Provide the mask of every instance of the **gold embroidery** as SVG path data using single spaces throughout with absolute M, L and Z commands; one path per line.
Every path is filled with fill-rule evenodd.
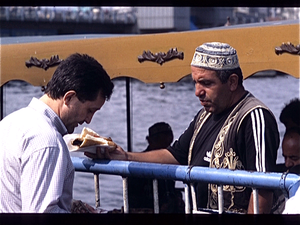
M 215 143 L 213 147 L 211 162 L 211 167 L 214 168 L 225 168 L 233 170 L 238 169 L 243 169 L 243 166 L 241 161 L 232 148 L 228 149 L 230 150 L 224 154 L 224 140 L 227 133 L 238 113 L 236 113 L 236 114 L 229 118 L 228 122 L 227 120 L 226 126 L 225 124 L 220 131 Z M 237 192 L 241 192 L 245 190 L 245 187 L 240 186 L 224 185 L 223 186 L 223 191 L 229 192 L 231 196 L 230 203 L 230 205 L 227 210 L 230 210 L 234 205 L 234 193 Z M 218 191 L 217 185 L 215 184 L 210 184 L 209 187 L 211 190 L 211 204 L 212 208 L 217 205 Z M 223 161 L 222 159 L 223 156 Z
M 212 162 L 211 167 L 218 168 L 224 168 L 221 166 L 220 159 L 224 154 L 224 147 L 223 142 L 224 144 L 224 139 L 237 114 L 234 115 L 234 116 L 229 119 L 227 125 L 223 126 L 221 130 L 220 131 L 213 148 Z
M 232 170 L 239 169 L 243 169 L 243 166 L 241 162 L 238 158 L 239 158 L 233 150 L 231 147 L 228 153 L 227 151 L 225 154 L 225 156 L 219 168 L 227 168 Z M 227 185 L 223 185 L 223 191 L 230 192 L 231 195 L 230 204 L 227 210 L 230 210 L 234 205 L 234 193 L 243 191 L 247 188 L 246 187 L 240 186 Z M 218 204 L 217 203 L 217 201 L 218 189 L 216 184 L 210 184 L 210 186 L 212 193 L 211 198 L 212 196 L 212 203 Z

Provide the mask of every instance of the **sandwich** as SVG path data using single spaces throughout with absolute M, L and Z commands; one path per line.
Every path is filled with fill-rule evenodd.
M 115 150 L 117 146 L 112 140 L 110 137 L 105 137 L 101 136 L 91 129 L 89 128 L 84 127 L 79 137 L 74 139 L 71 143 L 72 143 L 72 145 L 82 148 L 86 147 L 95 146 L 108 147 L 109 151 L 111 151 Z

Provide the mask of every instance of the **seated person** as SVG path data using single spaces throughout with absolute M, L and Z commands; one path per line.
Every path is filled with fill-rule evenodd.
M 283 155 L 285 159 L 285 165 L 288 169 L 289 172 L 294 173 L 300 175 L 300 128 L 298 127 L 295 127 L 288 129 L 285 134 L 282 145 L 283 151 Z M 285 207 L 283 213 L 284 214 L 298 214 L 300 213 L 299 204 L 300 190 L 299 187 L 295 195 L 287 200 L 285 203 Z
M 282 111 L 280 115 L 280 121 L 285 125 L 286 129 L 282 143 L 282 154 L 285 160 L 284 165 L 280 164 L 277 165 L 277 172 L 285 172 L 294 173 L 300 175 L 300 115 L 300 103 L 299 99 L 293 99 L 285 107 Z M 271 212 L 274 214 L 281 214 L 285 207 L 285 198 L 281 190 L 278 189 L 274 191 L 274 199 L 273 206 Z
M 286 129 L 285 133 L 291 128 L 300 127 L 300 99 L 296 98 L 294 98 L 287 104 L 285 106 L 282 110 L 280 114 L 279 119 L 284 125 Z M 297 162 L 292 162 L 292 165 L 290 159 L 285 157 L 285 154 L 287 154 L 288 149 L 290 148 L 286 145 L 288 145 L 288 141 L 286 141 L 285 144 L 285 152 L 287 153 L 284 153 L 284 149 L 282 153 L 282 154 L 285 159 L 285 163 L 281 164 L 277 164 L 277 170 L 274 172 L 278 172 L 281 173 L 286 172 L 289 168 L 289 172 L 299 174 L 299 169 L 295 171 L 295 168 L 292 168 L 292 167 L 300 164 L 297 160 Z M 294 135 L 298 136 L 295 134 L 289 134 L 290 137 L 290 135 Z M 291 140 L 293 139 L 289 138 L 287 139 Z M 283 142 L 282 145 L 284 144 Z
M 300 174 L 300 127 L 293 127 L 286 130 L 282 144 L 282 149 L 283 153 L 282 154 L 285 160 L 285 166 L 288 170 L 289 172 L 297 174 Z
M 142 178 L 128 177 L 128 184 L 129 206 L 131 212 L 137 212 L 141 211 L 148 212 L 153 212 L 154 207 L 153 188 L 153 180 L 151 179 Z M 175 189 L 175 181 L 171 180 L 158 180 L 159 206 L 160 208 L 159 213 L 184 213 L 184 203 L 182 199 L 182 195 L 180 191 Z M 144 151 L 149 151 L 168 147 L 172 143 L 173 139 L 173 133 L 171 128 L 169 124 L 162 122 L 160 122 L 153 125 L 148 129 L 149 133 L 146 138 L 148 142 L 148 148 Z

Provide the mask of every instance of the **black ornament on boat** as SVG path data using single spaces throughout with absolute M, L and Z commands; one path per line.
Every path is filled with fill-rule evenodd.
M 275 52 L 277 55 L 285 53 L 288 53 L 296 55 L 300 55 L 300 45 L 294 46 L 292 43 L 288 42 L 287 43 L 283 43 L 280 47 L 275 47 Z
M 172 48 L 166 53 L 161 52 L 153 54 L 149 51 L 144 51 L 142 55 L 138 56 L 138 61 L 141 63 L 145 61 L 152 61 L 157 63 L 161 65 L 164 63 L 173 59 L 176 58 L 183 60 L 184 56 L 184 54 L 183 52 L 179 52 L 178 53 L 177 48 Z
M 46 59 L 42 59 L 40 60 L 35 57 L 31 57 L 28 61 L 25 62 L 26 67 L 28 68 L 33 66 L 37 67 L 42 68 L 45 70 L 46 70 L 51 67 L 53 67 L 61 63 L 62 61 L 57 54 L 53 56 L 51 56 L 50 60 Z

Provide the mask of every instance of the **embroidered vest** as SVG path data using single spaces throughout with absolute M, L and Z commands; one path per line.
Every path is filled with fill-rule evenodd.
M 212 168 L 224 168 L 233 170 L 237 169 L 244 170 L 244 166 L 238 155 L 236 154 L 237 144 L 235 140 L 241 124 L 246 116 L 255 109 L 262 108 L 269 110 L 271 112 L 262 102 L 255 98 L 252 94 L 248 93 L 235 107 L 231 112 L 224 123 L 217 136 L 212 148 L 210 166 Z M 224 205 L 224 209 L 229 211 L 245 213 L 247 211 L 251 190 L 245 187 L 228 185 L 223 185 Z M 190 165 L 194 143 L 196 137 L 207 119 L 211 114 L 202 109 L 199 114 L 195 124 L 194 133 L 190 142 L 188 161 L 188 165 Z M 208 189 L 208 208 L 214 209 L 218 209 L 218 201 L 217 184 L 209 184 Z

